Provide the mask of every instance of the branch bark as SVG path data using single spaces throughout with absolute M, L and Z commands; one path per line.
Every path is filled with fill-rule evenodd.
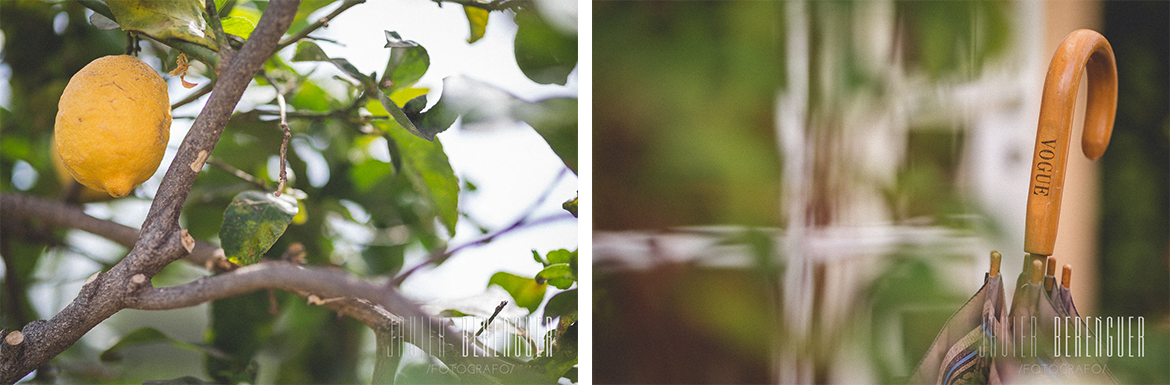
M 34 321 L 23 328 L 24 340 L 19 352 L 0 352 L 0 383 L 13 383 L 67 349 L 97 324 L 127 306 L 132 294 L 143 286 L 149 287 L 149 279 L 166 265 L 186 255 L 178 222 L 179 214 L 197 174 L 206 155 L 211 153 L 244 90 L 267 58 L 271 56 L 279 39 L 291 24 L 300 0 L 275 0 L 270 3 L 249 39 L 237 54 L 225 48 L 221 54 L 226 63 L 206 105 L 194 123 L 167 172 L 153 202 L 142 231 L 130 253 L 111 269 L 92 282 L 85 285 L 72 303 L 49 320 Z M 134 277 L 140 274 L 146 279 L 146 285 L 139 285 Z
M 343 270 L 325 267 L 302 267 L 290 262 L 272 261 L 248 266 L 223 274 L 202 278 L 184 285 L 162 288 L 147 287 L 140 290 L 128 300 L 128 308 L 144 310 L 163 310 L 181 308 L 264 289 L 279 289 L 292 292 L 304 297 L 316 296 L 326 307 L 359 320 L 379 332 L 390 330 L 394 327 L 423 328 L 403 333 L 403 339 L 450 365 L 506 366 L 510 368 L 496 373 L 490 371 L 461 373 L 465 383 L 544 383 L 552 381 L 525 367 L 523 362 L 504 357 L 493 357 L 493 353 L 486 351 L 468 334 L 448 327 L 444 318 L 430 316 L 396 291 L 377 283 L 361 280 Z
M 80 207 L 19 194 L 7 193 L 0 193 L 0 212 L 4 212 L 5 220 L 18 219 L 39 220 L 52 226 L 74 228 L 98 235 L 127 247 L 133 247 L 140 234 L 138 229 L 107 220 L 96 218 L 84 213 Z M 206 242 L 196 241 L 194 250 L 183 258 L 189 262 L 198 266 L 207 267 L 210 271 L 218 272 L 230 270 L 231 266 L 223 255 L 222 249 Z

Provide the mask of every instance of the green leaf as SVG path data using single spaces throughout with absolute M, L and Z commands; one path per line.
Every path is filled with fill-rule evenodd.
M 122 360 L 122 352 L 127 348 L 134 346 L 144 345 L 158 343 L 167 343 L 176 347 L 201 353 L 219 358 L 225 358 L 228 356 L 216 349 L 185 342 L 177 340 L 165 335 L 164 333 L 156 329 L 148 327 L 144 327 L 135 330 L 122 337 L 122 339 L 100 354 L 100 359 L 104 362 L 116 362 Z
M 464 6 L 464 11 L 469 24 L 470 32 L 468 43 L 474 43 L 480 39 L 485 35 L 487 25 L 489 17 L 489 11 L 484 9 L 468 6 Z
M 573 199 L 566 201 L 562 204 L 562 208 L 567 211 L 571 213 L 574 217 L 578 217 L 578 197 L 574 197 Z
M 298 7 L 293 23 L 288 30 L 291 31 L 296 31 L 305 27 L 311 20 L 306 19 L 313 13 L 323 7 L 333 4 L 336 0 L 302 0 Z
M 111 30 L 120 28 L 119 24 L 113 20 L 99 13 L 94 12 L 90 17 L 89 20 L 91 24 L 96 28 L 103 30 Z
M 378 331 L 376 334 L 376 356 L 371 384 L 394 384 L 399 365 L 402 357 L 403 345 L 403 339 L 392 331 Z
M 458 205 L 459 183 L 439 140 L 427 141 L 401 130 L 392 129 L 390 121 L 373 121 L 373 125 L 387 133 L 393 141 L 391 154 L 397 153 L 402 160 L 401 172 L 417 192 L 422 195 L 448 230 L 449 234 L 453 235 L 458 216 Z M 366 107 L 372 114 L 385 116 L 384 110 L 380 112 L 377 104 L 371 102 Z
M 340 104 L 329 94 L 317 85 L 315 81 L 306 80 L 300 83 L 300 85 L 293 95 L 287 101 L 299 110 L 321 112 L 327 112 L 332 110 Z
M 518 104 L 514 113 L 516 117 L 523 120 L 531 126 L 543 137 L 550 147 L 574 173 L 577 173 L 578 143 L 577 111 L 578 103 L 577 99 L 563 98 L 552 98 L 529 104 Z
M 406 48 L 418 46 L 418 43 L 414 41 L 404 39 L 395 31 L 384 30 L 385 37 L 387 42 L 383 48 Z
M 300 41 L 297 45 L 291 61 L 297 62 L 312 61 L 330 61 L 329 57 L 325 53 L 317 44 L 309 41 Z
M 458 318 L 462 317 L 475 316 L 472 314 L 468 314 L 456 309 L 447 309 L 438 313 L 438 316 L 443 317 Z
M 117 0 L 107 0 L 106 2 L 122 30 L 139 32 L 160 40 L 174 39 L 191 42 L 215 50 L 220 49 L 213 37 L 212 31 L 206 22 L 203 1 L 195 0 L 163 1 Z
M 542 84 L 549 84 L 553 83 L 563 85 L 567 82 L 567 77 L 577 65 L 577 40 L 575 36 L 566 36 L 551 26 L 533 11 L 521 11 L 514 17 L 518 27 L 515 39 L 515 57 L 518 65 L 522 71 L 529 79 Z
M 548 264 L 566 264 L 570 262 L 574 258 L 577 253 L 576 250 L 571 252 L 566 249 L 558 249 L 547 252 L 547 258 Z
M 395 123 L 415 136 L 430 141 L 434 139 L 438 131 L 430 132 L 424 132 L 419 130 L 401 108 L 390 99 L 387 94 L 382 91 L 376 87 L 367 87 L 367 92 L 374 94 L 382 107 L 377 113 L 374 109 L 367 108 L 373 114 L 381 113 L 393 117 Z M 391 132 L 397 130 L 387 130 Z
M 576 274 L 568 263 L 550 264 L 535 276 L 535 281 L 539 283 L 547 283 L 563 290 L 572 286 L 573 282 L 577 280 Z
M 428 140 L 433 140 L 435 134 L 439 131 L 429 132 L 420 131 L 398 105 L 393 102 L 378 86 L 372 78 L 363 74 L 345 59 L 331 59 L 313 42 L 303 41 L 297 44 L 297 48 L 292 61 L 328 61 L 332 63 L 339 69 L 359 82 L 366 93 L 374 96 L 382 106 L 378 109 L 374 109 L 367 106 L 371 113 L 376 114 L 380 113 L 393 117 L 395 122 L 400 126 L 416 136 Z M 387 30 L 388 34 L 393 33 Z
M 176 378 L 167 380 L 149 380 L 143 381 L 143 385 L 163 385 L 170 384 L 189 385 L 210 384 L 212 383 L 193 376 L 184 376 Z
M 370 89 L 374 87 L 374 82 L 370 77 L 364 74 L 345 59 L 332 58 L 328 57 L 322 49 L 315 43 L 308 41 L 301 41 L 297 45 L 292 61 L 296 62 L 315 61 L 328 61 L 344 73 L 361 83 L 366 90 Z
M 546 378 L 555 379 L 569 375 L 573 368 L 577 363 L 577 325 L 575 316 L 561 317 L 557 329 L 546 334 L 546 341 L 551 339 L 555 341 L 552 352 L 543 352 L 541 356 L 530 361 L 528 366 L 542 369 Z
M 297 201 L 287 194 L 277 197 L 271 193 L 256 191 L 245 191 L 236 195 L 225 211 L 224 218 L 219 234 L 225 254 L 230 261 L 241 266 L 251 265 L 259 261 L 264 253 L 270 248 L 283 233 L 298 212 Z
M 363 193 L 367 192 L 387 176 L 393 175 L 393 170 L 389 164 L 373 159 L 368 159 L 360 163 L 356 164 L 349 168 L 349 175 L 350 179 L 357 191 Z
M 540 305 L 543 299 L 547 286 L 546 284 L 537 283 L 535 279 L 522 277 L 506 272 L 497 272 L 489 279 L 489 285 L 498 285 L 507 291 L 515 301 L 516 306 L 528 309 L 530 313 L 535 311 Z
M 225 33 L 241 37 L 247 39 L 255 28 L 255 24 L 251 21 L 242 17 L 227 17 L 220 20 Z
M 504 119 L 521 120 L 529 124 L 543 137 L 550 147 L 572 171 L 577 172 L 577 100 L 573 98 L 553 98 L 530 103 L 491 85 L 464 77 L 454 76 L 444 79 L 443 98 L 431 110 L 444 106 L 449 110 L 448 114 L 462 116 L 463 128 L 474 129 L 477 121 L 499 122 Z
M 228 17 L 236 17 L 246 19 L 254 26 L 258 23 L 262 15 L 261 11 L 251 6 L 251 4 L 237 4 L 237 6 L 233 6 Z M 304 8 L 304 1 L 298 9 L 298 13 Z
M 410 113 L 405 111 L 412 122 L 420 131 L 431 135 L 435 135 L 448 129 L 460 115 L 455 110 L 451 109 L 442 97 L 438 102 L 427 111 L 420 113 Z M 425 106 L 425 95 L 411 101 L 422 101 Z
M 391 49 L 391 54 L 379 83 L 381 88 L 388 93 L 392 93 L 397 90 L 409 87 L 416 83 L 425 73 L 429 69 L 430 59 L 427 50 L 419 44 L 403 46 L 396 46 Z
M 404 261 L 405 243 L 398 245 L 371 245 L 366 247 L 362 252 L 362 257 L 368 267 L 370 275 L 394 275 L 402 268 Z
M 255 356 L 272 336 L 273 325 L 277 317 L 268 311 L 271 304 L 268 292 L 262 290 L 210 302 L 211 323 L 206 334 L 207 342 L 217 349 L 231 355 L 227 358 L 209 356 L 205 363 L 207 372 L 215 383 L 254 383 L 256 374 L 252 363 Z M 294 317 L 289 318 L 296 320 L 301 320 Z
M 533 257 L 536 262 L 546 266 L 549 264 L 539 253 L 536 249 L 531 250 Z
M 557 294 L 552 297 L 545 306 L 543 319 L 550 319 L 563 316 L 575 314 L 578 312 L 578 300 L 577 289 L 572 289 Z

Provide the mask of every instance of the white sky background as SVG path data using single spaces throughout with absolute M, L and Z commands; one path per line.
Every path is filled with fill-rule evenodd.
M 390 52 L 385 45 L 384 30 L 397 31 L 403 38 L 416 41 L 427 48 L 432 65 L 416 86 L 431 88 L 428 98 L 432 106 L 441 94 L 443 78 L 460 74 L 497 87 L 529 102 L 550 97 L 577 97 L 577 71 L 573 72 L 566 86 L 536 84 L 523 75 L 516 65 L 512 48 L 516 29 L 510 12 L 492 12 L 484 39 L 468 45 L 468 25 L 461 6 L 448 4 L 441 8 L 434 2 L 422 0 L 390 1 L 371 1 L 353 7 L 312 35 L 334 40 L 345 45 L 317 42 L 330 57 L 346 58 L 363 73 L 382 72 Z M 457 123 L 439 136 L 459 180 L 469 179 L 479 187 L 476 193 L 460 195 L 459 207 L 493 232 L 515 221 L 547 189 L 565 166 L 536 132 L 523 123 L 487 131 L 464 131 Z M 405 282 L 402 289 L 410 297 L 423 302 L 461 298 L 483 293 L 492 274 L 502 270 L 531 277 L 542 267 L 533 261 L 530 250 L 576 249 L 578 245 L 577 221 L 565 220 L 512 232 L 485 245 L 465 249 L 437 268 L 424 268 Z M 81 283 L 100 266 L 82 257 L 65 255 L 50 267 L 41 267 L 39 274 L 51 274 L 51 279 L 32 293 L 39 312 L 45 315 L 56 313 L 74 297 Z M 149 199 L 125 199 L 108 204 L 87 204 L 87 213 L 133 226 L 140 226 L 150 205 Z M 152 197 L 192 121 L 187 119 L 175 119 L 168 150 L 156 175 L 135 192 L 141 198 Z M 563 212 L 561 202 L 577 195 L 577 178 L 570 171 L 561 176 L 551 195 L 533 215 L 537 217 Z M 97 259 L 120 258 L 126 249 L 89 234 L 73 231 L 70 238 L 94 247 L 88 251 Z M 273 93 L 267 87 L 252 87 L 238 108 L 245 110 L 272 99 Z M 461 221 L 450 244 L 455 247 L 482 236 L 476 228 Z M 421 247 L 409 248 L 404 269 L 418 264 L 426 256 Z M 168 80 L 172 102 L 190 93 L 176 78 Z M 174 116 L 195 116 L 206 98 L 175 110 Z M 569 20 L 576 21 L 576 1 L 549 0 L 541 3 L 570 8 Z M 6 80 L 0 84 L 0 103 L 8 105 L 9 88 Z M 314 76 L 329 77 L 338 72 L 325 63 Z M 56 183 L 52 175 L 34 175 L 31 183 Z M 317 12 L 314 17 L 323 16 L 338 6 L 334 4 Z M 153 68 L 162 68 L 156 59 L 142 57 Z M 0 75 L 10 76 L 7 66 L 0 65 Z M 290 47 L 280 53 L 290 58 L 294 49 Z M 202 84 L 207 79 L 187 78 Z M 3 170 L 5 175 L 15 177 L 11 170 Z M 86 22 L 64 18 L 67 23 Z

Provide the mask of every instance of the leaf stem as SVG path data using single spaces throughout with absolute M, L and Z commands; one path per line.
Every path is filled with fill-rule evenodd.
M 270 190 L 266 183 L 262 180 L 228 164 L 217 158 L 209 157 L 206 163 L 210 165 L 221 169 L 243 180 L 253 184 L 265 190 Z

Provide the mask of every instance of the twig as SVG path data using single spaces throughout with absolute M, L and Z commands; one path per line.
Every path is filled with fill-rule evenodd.
M 537 220 L 528 221 L 532 214 L 545 202 L 561 179 L 567 173 L 568 169 L 564 167 L 532 204 L 511 224 L 499 231 L 476 240 L 441 253 L 432 254 L 428 259 L 400 274 L 389 282 L 392 286 L 398 286 L 407 278 L 418 270 L 427 265 L 441 263 L 452 255 L 469 246 L 489 242 L 499 236 L 522 227 L 538 224 L 553 220 L 565 218 L 562 216 L 555 215 L 541 218 Z
M 569 214 L 564 212 L 558 214 L 542 217 L 528 221 L 524 220 L 519 221 L 505 228 L 475 240 L 447 250 L 441 253 L 434 253 L 426 260 L 401 273 L 389 282 L 388 286 L 397 287 L 411 275 L 427 265 L 441 263 L 455 254 L 468 247 L 474 246 L 492 241 L 492 240 L 509 232 L 522 228 L 559 220 L 576 219 Z
M 283 133 L 282 143 L 280 149 L 280 162 L 279 181 L 278 186 L 274 195 L 279 197 L 284 190 L 286 182 L 286 159 L 287 147 L 291 136 L 291 132 L 287 120 L 287 107 L 283 92 L 273 79 L 266 74 L 262 72 L 265 79 L 272 85 L 276 92 L 276 99 L 278 103 L 280 120 L 279 125 Z
M 311 33 L 322 27 L 327 26 L 331 20 L 345 11 L 354 6 L 365 2 L 365 0 L 345 0 L 338 8 L 329 14 L 303 28 L 277 44 L 276 49 L 279 50 L 287 46 L 295 43 L 301 39 L 306 37 Z
M 173 110 L 197 100 L 201 97 L 211 92 L 215 84 L 215 80 L 210 80 L 208 84 L 181 100 L 171 105 L 171 109 Z M 175 117 L 175 119 L 180 119 L 179 117 Z M 190 117 L 190 119 L 194 119 L 194 117 Z
M 474 0 L 432 0 L 440 5 L 441 8 L 442 3 L 452 3 L 467 7 L 471 7 L 491 11 L 497 11 L 510 10 L 515 11 L 520 8 L 528 5 L 531 3 L 526 0 L 494 0 L 489 2 L 485 2 Z
M 214 166 L 230 173 L 239 178 L 255 185 L 265 190 L 271 190 L 264 181 L 228 164 L 217 158 L 208 158 L 207 160 L 207 164 Z
M 475 334 L 476 337 L 479 337 L 486 329 L 490 324 L 508 303 L 508 301 L 502 301 L 496 308 L 493 313 L 488 319 L 483 322 L 481 327 Z

